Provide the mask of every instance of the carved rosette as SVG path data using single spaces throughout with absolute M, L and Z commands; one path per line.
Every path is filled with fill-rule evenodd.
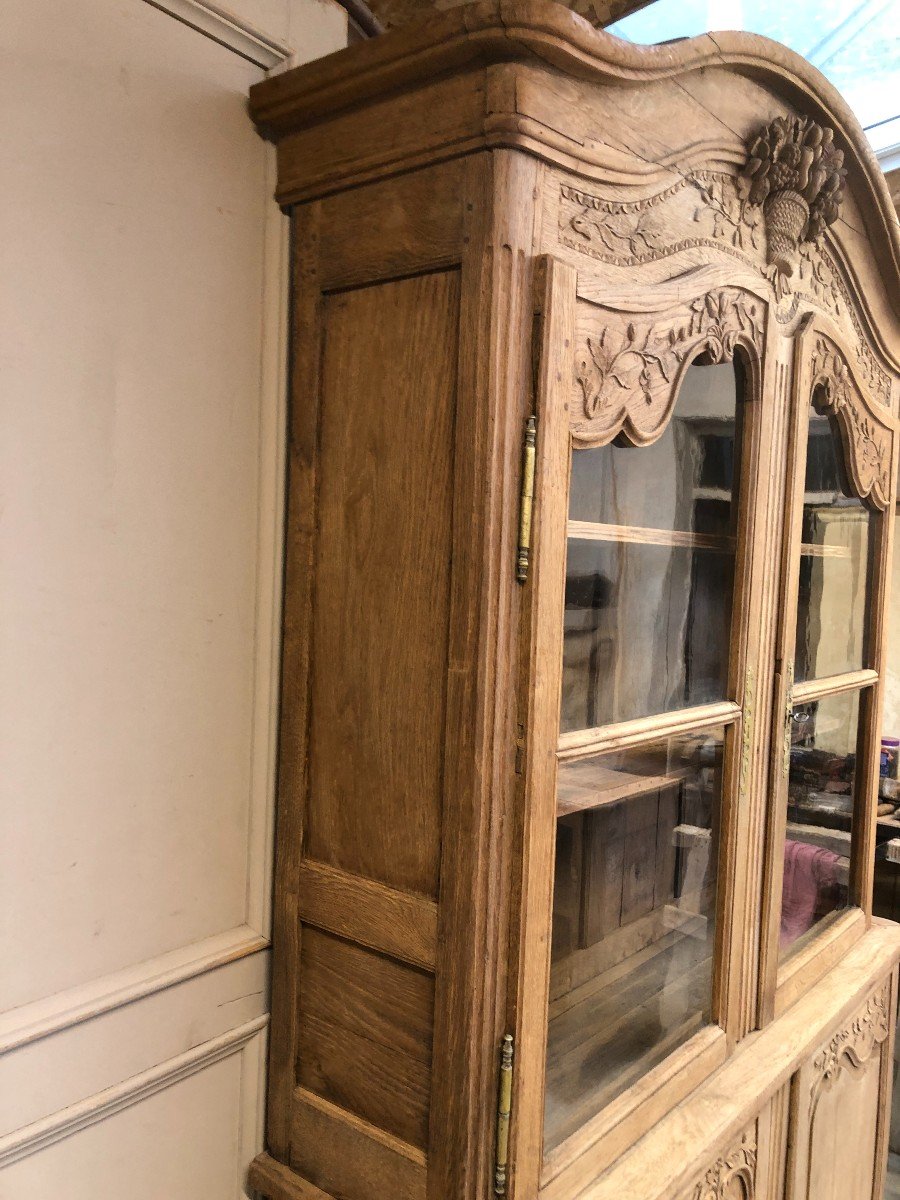
M 636 446 L 649 444 L 661 434 L 674 406 L 682 375 L 691 361 L 701 355 L 714 364 L 731 360 L 739 343 L 754 357 L 760 353 L 762 334 L 761 305 L 753 296 L 739 289 L 722 289 L 696 299 L 663 315 L 631 315 L 583 306 L 586 319 L 579 320 L 575 366 L 576 392 L 572 430 L 576 444 L 600 445 L 620 435 Z
M 744 1133 L 740 1142 L 711 1166 L 690 1194 L 690 1200 L 753 1200 L 755 1193 L 757 1154 L 757 1135 L 755 1126 Z
M 890 1031 L 890 984 L 887 980 L 869 999 L 864 1008 L 851 1023 L 836 1033 L 828 1044 L 813 1060 L 814 1077 L 811 1089 L 814 1100 L 820 1091 L 831 1087 L 836 1083 L 846 1065 L 859 1069 L 869 1060 L 888 1036 Z
M 819 242 L 826 227 L 837 219 L 842 201 L 844 177 L 843 152 L 834 145 L 834 131 L 805 117 L 778 117 L 763 128 L 751 142 L 747 161 L 739 179 L 739 193 L 753 205 L 761 206 L 766 226 L 769 263 L 780 276 L 791 277 L 797 270 L 801 242 Z
M 837 418 L 854 487 L 860 498 L 882 510 L 888 505 L 891 485 L 891 431 L 878 421 L 868 406 L 842 353 L 827 337 L 821 335 L 816 338 L 811 354 L 811 383 L 821 409 Z

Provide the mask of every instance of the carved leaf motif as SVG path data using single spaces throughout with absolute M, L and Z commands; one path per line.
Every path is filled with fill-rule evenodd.
M 872 350 L 845 282 L 825 246 L 821 228 L 815 241 L 803 240 L 785 249 L 795 273 L 789 277 L 765 261 L 762 242 L 771 258 L 771 239 L 761 237 L 768 220 L 762 203 L 751 203 L 747 187 L 734 176 L 720 171 L 696 170 L 679 182 L 651 196 L 629 201 L 597 196 L 564 183 L 560 186 L 560 242 L 592 257 L 617 266 L 632 266 L 656 261 L 700 246 L 713 248 L 768 278 L 779 302 L 774 313 L 783 323 L 794 319 L 801 300 L 809 300 L 853 326 L 853 345 L 869 391 L 882 405 L 890 406 L 891 382 Z M 832 162 L 832 148 L 821 152 L 818 175 L 805 167 L 805 191 L 816 184 L 825 162 Z M 840 188 L 830 183 L 832 190 L 822 210 L 838 202 Z M 812 206 L 801 196 L 812 217 Z
M 883 986 L 871 996 L 864 1008 L 851 1023 L 839 1031 L 813 1061 L 814 1078 L 811 1088 L 813 1103 L 823 1088 L 827 1089 L 834 1085 L 846 1065 L 858 1068 L 868 1061 L 888 1036 L 890 1029 L 890 1005 L 889 982 L 885 982 Z
M 849 446 L 851 473 L 860 496 L 882 507 L 886 505 L 890 491 L 891 442 L 888 430 L 876 422 L 868 412 L 844 357 L 828 339 L 819 336 L 814 346 L 811 364 L 813 386 L 825 395 L 825 410 L 839 419 Z
M 749 294 L 733 289 L 723 289 L 695 299 L 679 311 L 662 318 L 628 319 L 623 329 L 623 319 L 611 313 L 599 331 L 587 334 L 576 352 L 576 377 L 581 393 L 581 405 L 585 422 L 595 422 L 614 436 L 623 425 L 639 426 L 641 439 L 650 440 L 661 431 L 673 403 L 679 374 L 685 360 L 703 351 L 715 363 L 732 360 L 740 339 L 759 349 L 761 337 L 761 322 L 757 304 Z
M 690 1196 L 690 1200 L 732 1200 L 735 1196 L 744 1200 L 753 1200 L 755 1192 L 757 1153 L 756 1127 L 743 1134 L 741 1141 L 709 1168 Z

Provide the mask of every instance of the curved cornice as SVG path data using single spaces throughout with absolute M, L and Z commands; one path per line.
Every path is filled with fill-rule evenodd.
M 864 182 L 862 203 L 894 309 L 900 314 L 900 226 L 882 173 L 858 120 L 835 88 L 805 59 L 774 41 L 749 33 L 719 33 L 653 46 L 632 45 L 594 27 L 573 11 L 548 0 L 486 0 L 434 15 L 431 19 L 336 53 L 256 85 L 250 90 L 250 112 L 262 135 L 276 142 L 285 136 L 382 97 L 417 87 L 454 71 L 505 62 L 542 63 L 565 75 L 606 86 L 627 87 L 683 76 L 712 67 L 730 69 L 786 96 L 799 110 L 834 129 L 837 143 L 848 158 L 854 183 Z M 502 129 L 494 129 L 491 145 L 502 144 Z M 510 134 L 511 144 L 522 144 Z

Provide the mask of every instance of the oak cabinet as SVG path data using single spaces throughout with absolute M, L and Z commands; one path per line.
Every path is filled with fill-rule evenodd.
M 873 865 L 894 825 L 878 807 L 880 721 L 900 402 L 900 238 L 885 186 L 844 103 L 805 62 L 770 42 L 732 33 L 649 49 L 626 46 L 551 3 L 472 4 L 269 80 L 251 93 L 253 119 L 278 148 L 278 198 L 292 218 L 291 385 L 271 1049 L 266 1153 L 253 1163 L 251 1183 L 274 1200 L 487 1200 L 674 1200 L 877 1197 L 883 1168 L 900 931 L 871 917 Z

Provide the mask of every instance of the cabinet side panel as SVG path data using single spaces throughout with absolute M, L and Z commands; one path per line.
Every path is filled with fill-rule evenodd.
M 427 1142 L 434 998 L 434 980 L 430 974 L 305 926 L 302 939 L 298 1075 L 300 1086 L 415 1146 L 424 1148 Z
M 437 896 L 440 839 L 442 754 L 448 636 L 452 470 L 459 302 L 458 273 L 448 271 L 336 293 L 325 298 L 319 459 L 320 485 L 313 637 L 307 856 L 402 890 Z

